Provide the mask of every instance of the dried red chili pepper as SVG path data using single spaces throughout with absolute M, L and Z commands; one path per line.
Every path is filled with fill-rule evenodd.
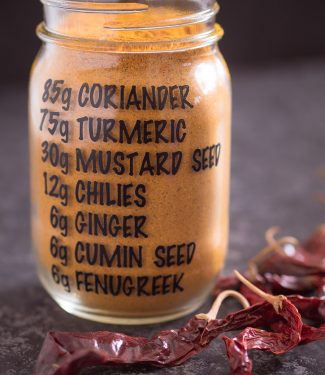
M 302 317 L 306 319 L 312 323 L 321 326 L 315 327 L 305 324 L 304 323 L 302 330 L 302 336 L 301 340 L 300 345 L 305 344 L 316 341 L 325 340 L 325 299 L 314 297 L 288 296 L 288 298 L 297 308 Z
M 115 364 L 133 364 L 138 363 L 156 366 L 174 366 L 183 363 L 188 359 L 201 351 L 222 333 L 228 332 L 249 327 L 258 327 L 267 325 L 269 321 L 279 319 L 279 315 L 275 311 L 273 305 L 268 302 L 263 302 L 231 314 L 221 319 L 213 319 L 219 307 L 220 301 L 225 297 L 220 297 L 208 314 L 200 314 L 190 320 L 186 326 L 181 329 L 161 332 L 150 339 L 139 337 L 131 337 L 121 334 L 108 332 L 92 333 L 49 333 L 39 357 L 35 371 L 35 375 L 67 375 L 89 366 Z
M 122 334 L 110 332 L 80 333 L 50 332 L 47 336 L 37 362 L 34 375 L 67 375 L 74 374 L 82 368 L 99 365 L 120 364 L 147 364 L 160 367 L 179 365 L 191 357 L 200 352 L 219 334 L 228 329 L 239 328 L 245 324 L 244 313 L 242 320 L 235 323 L 233 319 L 219 320 L 220 330 L 208 340 L 204 339 L 206 330 L 214 316 L 217 312 L 223 299 L 234 294 L 247 308 L 248 302 L 236 292 L 229 291 L 218 297 L 210 312 L 206 314 L 201 314 L 193 318 L 183 327 L 179 329 L 162 331 L 151 338 L 139 337 L 132 337 Z
M 239 274 L 238 278 L 250 289 L 262 298 L 269 302 L 274 307 L 274 315 L 267 317 L 267 326 L 272 328 L 272 332 L 267 331 L 250 327 L 246 328 L 236 337 L 232 339 L 227 337 L 223 337 L 226 347 L 230 366 L 234 375 L 247 375 L 251 374 L 252 368 L 252 362 L 248 355 L 249 350 L 256 349 L 271 352 L 275 354 L 282 354 L 287 352 L 297 346 L 301 341 L 301 336 L 303 325 L 301 317 L 296 307 L 284 296 L 274 296 L 267 294 L 260 290 Z
M 275 354 L 280 354 L 284 353 L 298 345 L 303 345 L 314 341 L 325 340 L 325 299 L 314 297 L 304 297 L 295 295 L 284 297 L 282 296 L 274 297 L 258 289 L 247 280 L 239 275 L 239 278 L 244 284 L 241 289 L 249 300 L 253 300 L 257 301 L 266 299 L 273 304 L 274 298 L 284 298 L 280 312 L 282 318 L 276 319 L 269 316 L 266 317 L 266 324 L 273 332 L 269 332 L 252 328 L 247 328 L 236 337 L 232 339 L 225 337 L 223 338 L 225 343 L 231 368 L 234 375 L 250 375 L 252 368 L 252 363 L 248 356 L 248 351 L 254 349 L 264 350 L 269 351 Z M 322 324 L 318 327 L 313 327 L 302 322 L 302 317 L 317 324 Z M 300 330 L 300 340 L 297 341 L 297 334 Z M 257 296 L 253 298 L 253 294 Z
M 325 324 L 325 299 L 317 297 L 306 297 L 295 295 L 286 297 L 290 300 L 290 302 L 295 305 L 302 317 L 316 324 Z
M 316 324 L 325 324 L 325 298 L 315 297 L 308 297 L 297 295 L 289 295 L 285 297 L 297 308 L 302 317 Z M 241 294 L 246 297 L 249 302 L 253 305 L 264 300 L 261 297 L 257 295 L 244 285 L 239 288 Z M 266 289 L 264 285 L 260 286 L 258 283 L 254 283 L 257 287 L 265 292 L 270 294 L 270 291 Z
M 281 330 L 289 334 L 279 341 L 279 333 L 273 333 L 272 341 L 278 340 L 277 350 L 286 351 L 299 344 L 300 338 L 300 332 L 302 325 L 300 316 L 295 307 L 283 297 L 271 297 L 272 303 L 264 301 L 247 308 L 228 315 L 221 319 L 215 319 L 215 315 L 219 309 L 221 301 L 226 297 L 233 294 L 239 296 L 233 291 L 225 291 L 218 299 L 208 314 L 200 314 L 190 320 L 186 326 L 178 330 L 162 331 L 150 339 L 139 337 L 132 337 L 121 334 L 109 332 L 89 333 L 49 333 L 39 357 L 35 371 L 35 375 L 67 375 L 76 372 L 82 368 L 90 366 L 116 364 L 133 364 L 138 363 L 161 367 L 174 366 L 184 363 L 188 359 L 205 349 L 213 340 L 223 333 L 246 328 L 253 332 L 263 332 L 256 327 L 267 326 L 272 322 L 275 328 L 277 323 L 281 323 Z M 270 333 L 267 332 L 264 338 L 266 343 L 270 342 Z M 280 305 L 285 306 L 284 313 L 279 314 L 276 309 L 284 308 Z M 296 330 L 290 330 L 293 325 Z
M 191 319 L 183 328 L 160 332 L 152 338 L 132 337 L 122 334 L 109 332 L 87 333 L 79 333 L 49 332 L 36 365 L 34 375 L 69 375 L 89 366 L 117 364 L 147 364 L 160 367 L 175 366 L 181 364 L 204 349 L 210 342 L 223 333 L 244 328 L 244 331 L 234 339 L 224 338 L 232 369 L 234 374 L 250 374 L 252 365 L 247 353 L 251 349 L 267 350 L 277 354 L 286 352 L 296 346 L 310 342 L 325 339 L 325 300 L 298 296 L 273 296 L 252 290 L 252 286 L 241 285 L 232 275 L 218 284 L 219 292 L 226 288 L 232 287 L 240 290 L 255 305 L 228 315 L 222 319 L 214 319 L 222 300 L 230 294 L 238 296 L 238 292 L 230 291 L 221 293 L 209 314 L 201 314 Z M 271 294 L 276 289 L 288 291 L 301 289 L 305 292 L 318 285 L 320 291 L 324 284 L 324 276 L 325 231 L 321 229 L 301 248 L 292 237 L 275 241 L 269 232 L 269 247 L 251 262 L 248 276 L 263 290 Z M 288 242 L 295 242 L 295 255 L 285 254 L 281 246 Z M 319 325 L 319 327 L 313 327 L 302 323 L 301 315 Z M 269 327 L 271 332 L 258 329 L 260 327 Z
M 304 324 L 302 328 L 300 345 L 306 344 L 314 341 L 325 340 L 325 299 L 322 299 L 314 297 L 308 298 L 309 297 L 293 296 L 287 296 L 288 300 L 297 308 L 301 316 L 311 322 L 319 327 L 315 327 L 305 324 Z M 277 322 L 271 322 L 270 324 L 271 328 L 276 330 L 281 331 L 284 322 L 279 321 Z
M 198 352 L 202 349 L 199 342 L 202 334 L 208 323 L 208 320 L 193 318 L 182 328 L 178 330 L 164 331 L 160 332 L 150 339 L 142 337 L 131 337 L 126 335 L 110 332 L 82 333 L 49 332 L 47 336 L 38 360 L 34 373 L 38 375 L 65 375 L 74 374 L 83 368 L 93 366 L 113 364 L 134 364 L 139 363 L 157 366 L 170 366 L 179 364 Z
M 274 237 L 278 229 L 273 228 L 267 232 L 266 237 L 268 244 L 262 251 L 249 262 L 249 266 L 245 276 L 264 290 L 272 294 L 305 294 L 312 293 L 321 296 L 325 294 L 325 226 L 321 226 L 302 246 L 294 237 L 284 237 L 277 240 Z M 219 279 L 215 289 L 215 296 L 225 287 L 240 290 L 240 284 L 233 276 Z
M 277 229 L 275 228 L 268 231 L 266 237 L 269 247 L 251 261 L 249 268 L 254 278 L 254 267 L 260 277 L 260 282 L 263 282 L 271 287 L 274 293 L 308 293 L 317 291 L 321 296 L 325 292 L 321 289 L 325 284 L 325 231 L 323 226 L 309 238 L 304 245 L 300 245 L 298 241 L 291 237 L 285 237 L 278 240 L 274 238 Z
M 109 332 L 89 333 L 69 333 L 51 332 L 47 336 L 35 368 L 35 375 L 67 375 L 74 374 L 81 369 L 90 366 L 117 364 L 129 364 L 142 363 L 160 367 L 175 366 L 183 363 L 188 359 L 204 350 L 216 337 L 223 333 L 244 328 L 248 326 L 259 327 L 267 324 L 268 320 L 275 316 L 275 310 L 267 301 L 229 315 L 222 319 L 211 319 L 211 314 L 202 314 L 190 320 L 186 326 L 178 330 L 164 331 L 159 333 L 150 339 L 139 337 L 132 337 L 121 334 Z
M 325 325 L 316 328 L 311 326 L 305 325 L 304 325 L 302 329 L 302 331 L 301 336 L 302 336 L 301 340 L 300 345 L 306 344 L 317 341 L 325 340 Z

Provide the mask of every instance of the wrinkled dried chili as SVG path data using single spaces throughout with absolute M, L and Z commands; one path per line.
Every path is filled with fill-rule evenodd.
M 260 341 L 251 348 L 273 351 L 275 353 L 283 353 L 288 351 L 299 344 L 303 325 L 300 315 L 295 306 L 284 296 L 266 296 L 266 300 L 231 314 L 221 319 L 215 319 L 222 300 L 229 295 L 239 295 L 232 291 L 225 291 L 218 299 L 208 314 L 200 314 L 190 320 L 184 327 L 177 330 L 162 331 L 150 339 L 139 337 L 132 337 L 121 334 L 109 332 L 89 333 L 49 333 L 46 339 L 35 370 L 35 375 L 66 375 L 77 372 L 81 368 L 98 365 L 121 364 L 147 364 L 160 367 L 175 366 L 183 363 L 188 359 L 204 350 L 214 339 L 226 332 L 243 329 L 245 335 L 251 334 L 259 337 Z M 231 354 L 231 346 L 230 339 L 223 339 L 229 343 L 227 347 L 232 369 L 235 373 L 237 367 L 249 371 L 251 364 L 246 352 L 252 347 L 247 347 L 243 352 L 247 357 L 247 364 L 245 368 L 242 362 L 242 355 L 238 363 L 238 358 Z M 256 327 L 272 327 L 274 332 L 266 332 Z M 281 328 L 277 332 L 276 327 Z
M 266 284 L 273 293 L 283 293 L 288 294 L 295 293 L 304 294 L 312 292 L 322 296 L 324 293 L 323 287 L 325 283 L 325 227 L 321 226 L 302 246 L 294 237 L 284 237 L 277 240 L 274 237 L 278 230 L 276 227 L 268 231 L 266 237 L 269 246 L 249 262 L 249 272 L 251 277 L 256 279 L 257 282 Z
M 316 328 L 311 326 L 305 325 L 304 325 L 302 329 L 300 346 L 302 344 L 306 344 L 317 341 L 325 340 L 325 325 Z
M 115 364 L 147 364 L 159 367 L 175 366 L 183 363 L 206 348 L 214 339 L 224 333 L 244 329 L 236 338 L 223 337 L 226 347 L 232 373 L 236 375 L 251 375 L 252 363 L 247 353 L 253 349 L 269 351 L 276 354 L 284 353 L 299 345 L 325 339 L 325 299 L 293 295 L 285 297 L 270 295 L 276 288 L 275 277 L 276 273 L 271 273 L 274 279 L 264 277 L 269 273 L 262 269 L 271 262 L 262 258 L 270 252 L 268 248 L 261 257 L 256 257 L 246 275 L 254 281 L 254 286 L 240 275 L 223 278 L 217 287 L 219 295 L 209 314 L 200 314 L 191 319 L 184 327 L 176 330 L 161 331 L 151 338 L 133 337 L 113 332 L 81 333 L 50 332 L 45 341 L 35 369 L 34 375 L 67 375 L 76 374 L 80 369 L 91 366 Z M 293 259 L 293 267 L 286 269 L 282 266 L 272 270 L 277 272 L 282 270 L 306 277 L 311 269 L 322 272 L 324 260 L 320 258 L 325 251 L 325 236 L 322 229 L 308 241 L 301 250 L 297 244 L 295 256 L 289 255 Z M 223 299 L 230 295 L 239 298 L 246 308 L 228 315 L 220 320 L 215 318 Z M 278 259 L 288 257 L 279 246 L 286 242 L 294 241 L 290 238 L 285 238 L 279 241 L 273 240 L 269 232 L 268 240 Z M 313 256 L 305 268 L 302 261 L 308 252 Z M 235 291 L 223 291 L 227 286 L 241 291 L 242 295 Z M 315 327 L 303 323 L 302 318 L 312 321 Z M 247 308 L 244 296 L 254 305 Z M 273 257 L 272 266 L 276 267 Z M 281 285 L 282 290 L 289 291 Z M 268 332 L 260 328 L 268 328 Z M 242 286 L 238 280 L 243 282 Z M 295 287 L 300 284 L 296 282 Z M 318 256 L 318 266 L 316 261 Z
M 295 296 L 287 296 L 288 300 L 297 308 L 302 317 L 315 326 L 304 324 L 302 328 L 300 345 L 301 345 L 316 341 L 325 340 L 325 299 L 320 298 L 316 297 L 305 297 L 299 296 L 293 295 Z
M 250 289 L 273 306 L 275 314 L 266 316 L 264 324 L 272 329 L 272 332 L 267 331 L 250 327 L 245 328 L 238 336 L 232 339 L 227 337 L 222 338 L 225 343 L 231 369 L 234 375 L 240 375 L 251 374 L 252 368 L 252 362 L 248 355 L 248 351 L 255 349 L 272 352 L 274 354 L 282 354 L 287 352 L 300 344 L 303 325 L 301 317 L 296 307 L 284 296 L 273 296 L 265 293 L 253 285 L 247 280 L 237 273 L 237 277 Z
M 274 238 L 278 228 L 273 228 L 265 234 L 268 246 L 250 261 L 245 276 L 266 293 L 299 293 L 307 295 L 313 293 L 323 297 L 325 290 L 325 227 L 323 224 L 302 246 L 294 237 L 285 237 L 278 240 Z M 275 351 L 273 345 L 268 345 L 264 348 L 259 346 L 261 342 L 265 343 L 265 335 L 269 338 L 269 333 L 251 328 L 247 328 L 233 339 L 225 337 L 224 339 L 233 374 L 240 375 L 250 373 L 252 365 L 247 353 L 251 349 L 258 349 L 267 350 L 277 354 L 277 346 Z M 314 341 L 325 340 L 325 299 L 317 297 L 308 297 L 297 295 L 288 295 L 287 300 L 297 308 L 303 318 L 318 326 L 302 325 L 299 345 L 307 344 Z M 225 287 L 240 291 L 252 304 L 258 304 L 263 298 L 249 287 L 247 287 L 247 283 L 241 284 L 237 277 L 230 275 L 219 280 L 214 291 L 217 296 Z M 269 327 L 276 332 L 284 332 L 286 325 L 281 321 L 269 321 Z
M 256 285 L 260 288 L 272 294 L 298 294 L 307 295 L 311 293 L 320 296 L 325 295 L 325 226 L 323 225 L 313 233 L 313 235 L 302 245 L 294 237 L 284 237 L 277 240 L 273 237 L 278 232 L 278 228 L 272 228 L 267 232 L 266 237 L 268 244 L 259 254 L 250 260 L 245 276 Z M 228 276 L 219 280 L 215 288 L 214 294 L 217 295 L 224 289 L 231 289 L 240 290 L 241 287 L 238 279 L 233 276 Z
M 193 318 L 181 329 L 161 331 L 151 338 L 139 337 L 131 337 L 123 334 L 110 332 L 82 333 L 50 332 L 47 336 L 37 362 L 34 375 L 68 375 L 73 374 L 85 367 L 114 364 L 147 364 L 158 367 L 175 366 L 185 362 L 189 358 L 200 352 L 216 337 L 227 330 L 232 330 L 244 326 L 247 314 L 242 314 L 241 319 L 237 320 L 229 316 L 225 319 L 217 320 L 213 319 L 217 313 L 221 303 L 228 295 L 236 296 L 246 308 L 250 304 L 237 292 L 229 291 L 218 297 L 209 314 L 200 314 Z M 210 335 L 209 340 L 205 339 L 211 321 L 216 321 L 220 328 Z
M 282 347 L 277 344 L 277 334 L 251 328 L 247 328 L 234 339 L 223 337 L 225 343 L 233 375 L 245 375 L 250 374 L 252 368 L 252 364 L 248 356 L 248 350 L 257 349 L 269 351 L 275 354 L 283 354 Z M 325 299 L 317 297 L 305 297 L 296 295 L 286 296 L 286 301 L 297 309 L 301 317 L 316 325 L 315 327 L 305 324 L 301 326 L 301 338 L 298 344 L 302 345 L 321 340 L 325 340 Z M 281 320 L 274 320 L 271 316 L 266 316 L 266 321 L 260 325 L 267 326 L 277 333 L 286 334 L 288 327 L 286 321 Z M 257 306 L 265 299 L 265 295 L 258 294 L 244 284 L 239 288 L 243 294 L 249 301 Z

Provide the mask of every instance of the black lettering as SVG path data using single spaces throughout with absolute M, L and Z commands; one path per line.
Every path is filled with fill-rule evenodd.
M 78 99 L 78 103 L 80 107 L 84 107 L 88 104 L 89 98 L 86 96 L 85 95 L 89 94 L 89 87 L 88 83 L 83 83 L 79 91 Z
M 119 107 L 111 100 L 114 95 L 115 95 L 117 90 L 117 86 L 115 85 L 105 85 L 104 88 L 104 108 L 111 108 L 109 107 L 116 109 Z
M 182 109 L 186 109 L 186 107 L 193 108 L 193 106 L 187 99 L 188 96 L 190 91 L 190 87 L 187 85 L 183 85 L 185 86 L 180 86 L 181 104 Z

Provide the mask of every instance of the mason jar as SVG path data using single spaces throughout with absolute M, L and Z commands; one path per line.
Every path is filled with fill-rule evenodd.
M 214 23 L 218 5 L 212 0 L 201 1 L 191 0 L 111 1 L 91 2 L 85 1 L 43 0 L 45 20 L 37 27 L 37 34 L 43 43 L 32 67 L 29 92 L 32 241 L 40 279 L 46 290 L 63 309 L 78 316 L 106 323 L 141 324 L 171 320 L 194 311 L 206 300 L 225 261 L 228 237 L 231 121 L 231 98 L 229 73 L 217 44 L 222 35 L 222 28 Z

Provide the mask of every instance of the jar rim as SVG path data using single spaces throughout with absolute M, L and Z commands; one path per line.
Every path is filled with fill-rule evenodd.
M 134 2 L 124 3 L 109 2 L 105 1 L 106 2 L 95 1 L 95 2 L 75 0 L 39 0 L 45 5 L 66 9 L 66 10 L 78 12 L 79 11 L 95 13 L 121 13 L 119 12 L 128 13 L 132 13 L 145 11 L 150 7 L 144 2 L 138 3 Z
M 107 41 L 96 41 L 95 45 L 93 39 L 83 39 L 64 36 L 50 32 L 46 28 L 44 22 L 43 22 L 38 25 L 36 32 L 39 38 L 44 42 L 51 42 L 63 46 L 73 48 L 81 48 L 84 50 L 88 49 L 91 50 L 116 52 L 121 54 L 136 53 L 146 54 L 163 53 L 171 53 L 187 51 L 212 45 L 218 42 L 223 37 L 224 31 L 222 27 L 218 24 L 215 24 L 214 31 L 201 35 L 196 38 L 191 37 L 191 38 L 181 40 L 176 43 L 174 43 L 173 48 L 170 48 L 170 42 L 165 43 L 160 41 L 154 42 L 140 42 L 128 43 L 130 50 L 121 51 L 117 46 L 120 45 L 120 42 Z M 152 50 L 144 48 L 148 44 L 157 46 L 157 49 L 152 49 Z
M 120 3 L 120 2 L 105 1 L 73 0 L 40 0 L 43 5 L 55 8 L 60 8 L 67 11 L 72 12 L 97 13 L 108 14 L 117 14 L 140 13 L 148 11 L 152 7 L 148 4 L 150 0 L 142 0 L 138 2 L 133 1 Z M 166 19 L 163 20 L 157 24 L 157 19 L 155 25 L 145 25 L 149 28 L 165 27 L 169 25 L 184 25 L 202 22 L 204 22 L 219 13 L 220 7 L 217 1 L 214 1 L 211 6 L 203 7 L 186 15 L 178 17 Z
M 105 49 L 109 46 L 114 50 L 119 50 L 118 45 L 123 41 L 128 50 L 149 52 L 146 44 L 153 47 L 153 51 L 170 49 L 174 51 L 199 47 L 217 42 L 223 35 L 222 28 L 214 27 L 215 17 L 219 10 L 219 4 L 214 0 L 206 0 L 202 1 L 194 0 L 129 0 L 132 2 L 114 0 L 89 2 L 89 0 L 40 0 L 44 4 L 45 14 L 45 22 L 38 27 L 37 32 L 40 38 L 45 41 L 74 46 L 87 43 L 97 49 Z M 70 16 L 74 21 L 69 23 Z

